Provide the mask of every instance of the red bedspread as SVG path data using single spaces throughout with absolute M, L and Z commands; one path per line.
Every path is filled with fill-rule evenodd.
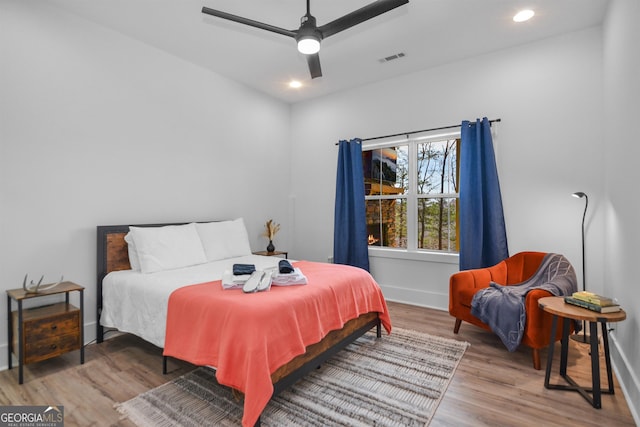
M 342 328 L 346 322 L 368 312 L 378 312 L 383 326 L 390 333 L 391 325 L 386 303 L 379 287 L 370 274 L 361 269 L 349 266 L 302 261 L 294 264 L 307 276 L 308 285 L 281 287 L 272 286 L 270 291 L 245 294 L 240 289 L 223 290 L 219 281 L 180 288 L 171 294 L 168 308 L 164 355 L 174 357 L 198 365 L 209 365 L 217 368 L 216 376 L 219 383 L 239 390 L 245 393 L 243 426 L 253 426 L 273 394 L 272 373 L 295 357 L 304 353 L 307 346 L 317 343 L 330 331 Z

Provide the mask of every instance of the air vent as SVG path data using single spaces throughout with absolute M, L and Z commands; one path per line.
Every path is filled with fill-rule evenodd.
M 405 57 L 405 53 L 401 52 L 399 53 L 379 59 L 380 64 L 381 63 L 384 63 L 395 60 Z

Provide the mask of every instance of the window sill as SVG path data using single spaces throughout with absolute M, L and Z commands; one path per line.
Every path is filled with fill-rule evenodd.
M 450 264 L 459 264 L 459 255 L 456 253 L 446 253 L 423 251 L 410 251 L 403 249 L 377 248 L 372 247 L 368 247 L 369 257 L 376 258 L 385 258 L 432 262 Z

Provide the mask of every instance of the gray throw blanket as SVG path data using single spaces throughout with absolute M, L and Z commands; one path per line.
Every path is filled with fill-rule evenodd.
M 563 255 L 550 253 L 544 257 L 540 266 L 534 275 L 526 281 L 516 285 L 505 286 L 492 282 L 489 287 L 479 291 L 473 296 L 471 314 L 489 326 L 494 333 L 498 335 L 509 351 L 515 351 L 521 342 L 526 322 L 525 299 L 528 292 L 534 289 L 545 289 L 555 296 L 570 295 L 577 290 L 577 280 L 574 269 L 568 260 Z

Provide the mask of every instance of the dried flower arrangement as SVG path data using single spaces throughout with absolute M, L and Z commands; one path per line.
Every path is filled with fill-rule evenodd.
M 262 235 L 270 240 L 273 240 L 275 236 L 280 229 L 280 224 L 275 223 L 272 219 L 271 219 L 266 222 L 265 226 L 265 230 L 263 234 Z
M 267 247 L 267 252 L 272 254 L 275 250 L 275 247 L 272 241 L 279 230 L 280 229 L 280 225 L 276 223 L 271 219 L 266 222 L 265 226 L 265 230 L 262 235 L 269 239 L 269 244 Z

